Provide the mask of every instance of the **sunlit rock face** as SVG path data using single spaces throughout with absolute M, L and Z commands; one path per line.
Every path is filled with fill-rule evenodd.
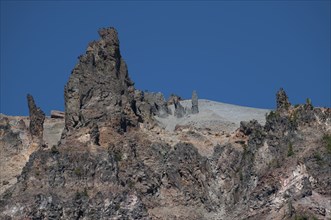
M 137 117 L 135 113 L 134 90 L 134 84 L 129 77 L 127 67 L 125 62 L 121 56 L 119 48 L 119 41 L 117 33 L 114 28 L 99 29 L 100 40 L 89 43 L 85 54 L 79 57 L 79 61 L 73 70 L 69 80 L 65 88 L 65 124 L 66 132 L 94 123 L 98 126 L 112 125 L 111 126 L 126 132 L 127 126 L 137 126 Z

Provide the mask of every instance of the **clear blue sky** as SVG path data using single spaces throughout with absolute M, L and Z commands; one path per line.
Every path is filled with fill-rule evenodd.
M 330 106 L 330 1 L 314 1 L 172 1 L 168 2 L 134 1 L 117 2 L 95 1 L 1 1 L 1 113 L 12 115 L 28 115 L 26 94 L 31 93 L 40 107 L 48 114 L 53 109 L 64 110 L 64 102 L 63 91 L 72 69 L 78 61 L 77 57 L 85 51 L 88 42 L 99 38 L 97 32 L 98 28 L 113 26 L 118 30 L 121 44 L 121 52 L 128 65 L 130 75 L 138 89 L 159 92 L 163 92 L 167 96 L 174 92 L 184 98 L 190 98 L 192 90 L 197 90 L 199 97 L 227 103 L 263 108 L 275 108 L 275 92 L 281 87 L 285 88 L 292 104 L 303 103 L 308 96 L 315 106 Z

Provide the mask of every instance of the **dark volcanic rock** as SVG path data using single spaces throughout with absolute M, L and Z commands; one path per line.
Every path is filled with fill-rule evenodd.
M 244 133 L 242 134 L 249 135 L 253 132 L 257 130 L 262 130 L 262 126 L 259 124 L 257 120 L 253 120 L 249 122 L 242 121 L 240 124 L 240 126 L 239 130 Z
M 33 98 L 29 93 L 27 96 L 27 98 L 29 110 L 30 123 L 29 127 L 30 133 L 33 138 L 38 138 L 36 139 L 42 140 L 43 136 L 43 123 L 44 125 L 45 116 L 44 112 L 38 107 L 36 105 Z
M 152 106 L 148 103 L 146 102 L 145 98 L 145 94 L 143 91 L 139 90 L 135 90 L 134 95 L 134 99 L 135 105 L 132 106 L 135 107 L 134 111 L 135 111 L 139 118 L 139 122 L 143 122 L 150 121 L 153 114 L 152 111 Z
M 116 30 L 112 28 L 99 29 L 100 40 L 89 43 L 88 47 L 85 54 L 79 57 L 79 62 L 73 70 L 69 80 L 65 88 L 65 132 L 67 133 L 75 128 L 79 128 L 91 122 L 96 122 L 100 126 L 104 126 L 109 125 L 121 131 L 126 131 L 128 126 L 137 126 L 138 118 L 135 113 L 134 90 L 134 84 L 129 77 L 126 62 L 122 59 L 119 48 L 119 42 Z
M 29 161 L 24 168 L 19 178 L 19 184 L 8 191 L 4 199 L 11 199 L 16 200 L 16 205 L 24 209 L 24 215 L 20 211 L 12 213 L 2 212 L 3 217 L 8 215 L 21 219 L 22 216 L 33 219 L 110 219 L 114 218 L 123 219 L 144 219 L 147 215 L 146 209 L 136 192 L 121 186 L 118 179 L 119 171 L 118 158 L 115 158 L 113 152 L 107 152 L 105 149 L 94 154 L 90 154 L 80 148 L 70 149 L 63 147 L 60 149 L 54 149 L 47 151 L 38 151 L 32 154 Z M 20 196 L 10 196 L 15 194 L 20 192 Z
M 180 143 L 175 146 L 173 151 L 169 155 L 166 162 L 166 171 L 167 181 L 165 181 L 166 187 L 172 187 L 176 188 L 182 192 L 184 192 L 183 197 L 184 204 L 188 205 L 192 205 L 198 201 L 202 201 L 205 208 L 210 211 L 214 209 L 216 204 L 212 201 L 208 192 L 207 194 L 208 183 L 212 177 L 210 165 L 208 159 L 204 157 L 199 154 L 197 149 L 191 144 L 184 143 Z
M 196 91 L 193 91 L 192 96 L 192 108 L 191 112 L 192 114 L 196 114 L 199 113 L 198 104 L 198 97 Z
M 291 105 L 289 101 L 286 93 L 282 87 L 277 93 L 276 96 L 277 108 L 278 110 L 283 109 L 288 109 Z

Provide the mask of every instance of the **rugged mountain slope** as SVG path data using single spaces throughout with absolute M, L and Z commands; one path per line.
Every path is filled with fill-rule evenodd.
M 20 175 L 23 168 L 29 159 L 29 156 L 34 152 L 39 149 L 42 144 L 41 142 L 30 134 L 29 125 L 30 121 L 29 117 L 17 116 L 10 116 L 0 115 L 0 166 L 1 170 L 0 175 L 0 195 L 8 188 L 17 182 L 17 176 Z M 55 119 L 46 117 L 43 126 L 43 136 L 42 141 L 49 146 L 57 145 L 62 133 L 64 126 L 64 119 Z
M 191 103 L 174 96 L 167 103 L 160 93 L 144 93 L 135 89 L 128 75 L 126 66 L 120 55 L 117 33 L 113 28 L 99 30 L 100 40 L 89 44 L 86 54 L 82 56 L 73 71 L 65 90 L 66 111 L 65 127 L 60 140 L 57 144 L 52 134 L 59 126 L 52 127 L 45 119 L 42 141 L 36 141 L 26 127 L 14 128 L 13 118 L 1 116 L 1 147 L 6 153 L 0 160 L 6 167 L 15 155 L 27 155 L 18 165 L 25 166 L 16 180 L 2 185 L 6 190 L 1 194 L 0 209 L 2 219 L 225 219 L 292 219 L 304 217 L 323 219 L 331 218 L 331 178 L 330 174 L 331 164 L 331 108 L 315 108 L 309 103 L 293 107 L 290 103 L 284 90 L 280 90 L 276 97 L 277 109 L 272 112 L 265 110 L 258 111 L 196 99 L 196 92 Z M 238 123 L 243 119 L 249 119 L 253 112 L 259 112 L 253 121 Z M 62 119 L 57 119 L 56 123 L 63 123 Z M 265 120 L 260 117 L 267 113 Z M 173 124 L 175 117 L 178 123 Z

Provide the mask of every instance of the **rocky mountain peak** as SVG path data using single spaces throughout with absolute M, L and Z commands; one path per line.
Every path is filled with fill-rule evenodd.
M 81 55 L 65 88 L 65 120 L 61 112 L 53 112 L 50 119 L 36 105 L 32 96 L 28 95 L 30 118 L 25 117 L 0 115 L 0 212 L 0 219 L 197 219 L 272 219 L 276 220 L 311 219 L 331 219 L 330 189 L 331 181 L 330 173 L 331 163 L 331 108 L 315 108 L 308 99 L 306 104 L 291 106 L 284 90 L 280 89 L 276 96 L 277 107 L 275 111 L 256 109 L 198 99 L 197 93 L 193 92 L 191 100 L 183 100 L 174 94 L 166 102 L 162 93 L 144 92 L 135 89 L 131 80 L 125 63 L 120 54 L 118 35 L 114 28 L 99 29 L 100 39 L 89 43 L 85 54 Z M 40 142 L 31 140 L 31 136 L 44 141 L 44 147 L 40 147 Z M 30 120 L 30 135 L 24 124 Z
M 287 95 L 284 89 L 283 88 L 279 88 L 281 89 L 277 92 L 276 97 L 277 109 L 279 110 L 284 109 L 288 109 L 291 105 L 291 103 L 290 103 Z
M 129 77 L 127 66 L 120 53 L 118 36 L 117 31 L 113 28 L 104 28 L 99 30 L 100 39 L 89 43 L 85 54 L 80 56 L 77 64 L 73 70 L 69 80 L 65 88 L 65 130 L 64 134 L 66 135 L 75 128 L 79 128 L 85 125 L 92 124 L 97 124 L 97 126 L 112 126 L 118 130 L 125 131 L 128 126 L 137 126 L 137 118 L 135 114 L 134 89 L 134 84 Z
M 100 36 L 102 39 L 110 44 L 119 46 L 119 43 L 118 34 L 115 28 L 111 27 L 109 28 L 101 28 L 98 32 Z

